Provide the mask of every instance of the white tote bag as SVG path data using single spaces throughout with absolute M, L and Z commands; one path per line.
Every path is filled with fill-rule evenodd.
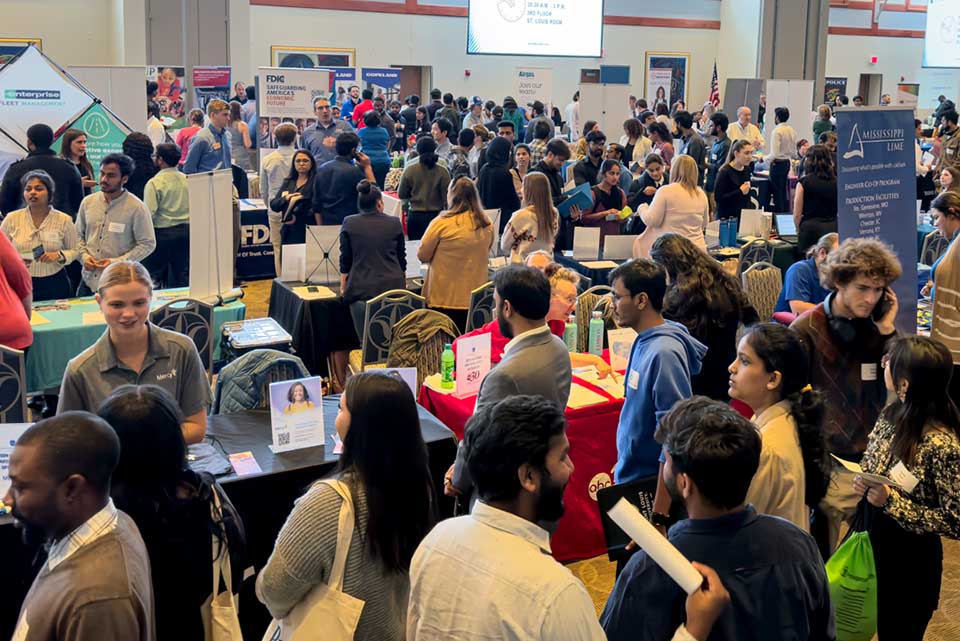
M 212 554 L 218 554 L 213 563 L 213 587 L 210 598 L 203 604 L 201 611 L 206 641 L 243 641 L 238 616 L 236 598 L 232 593 L 232 575 L 228 544 L 219 542 L 216 536 L 212 536 Z M 222 524 L 223 520 L 222 508 L 216 488 L 212 488 L 213 500 L 211 511 L 215 523 Z M 226 589 L 220 593 L 221 575 Z
M 343 500 L 339 515 L 337 546 L 328 584 L 321 584 L 312 590 L 281 620 L 273 619 L 264 636 L 262 641 L 352 641 L 364 606 L 364 602 L 342 591 L 345 566 L 354 530 L 354 515 L 350 490 L 345 484 L 335 480 L 323 480 L 340 494 Z

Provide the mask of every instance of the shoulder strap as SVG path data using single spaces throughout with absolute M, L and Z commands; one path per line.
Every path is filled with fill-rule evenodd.
M 213 581 L 213 588 L 212 595 L 215 600 L 220 591 L 221 572 L 226 587 L 226 591 L 232 593 L 232 574 L 226 530 L 223 521 L 223 513 L 219 495 L 216 488 L 216 484 L 212 484 L 210 489 L 212 494 L 211 513 L 213 521 L 222 531 L 224 538 L 222 542 L 216 535 L 212 535 Z
M 351 492 L 346 483 L 335 479 L 326 479 L 321 481 L 335 490 L 343 499 L 339 515 L 336 550 L 334 559 L 327 585 L 341 592 L 347 558 L 353 535 L 355 520 Z

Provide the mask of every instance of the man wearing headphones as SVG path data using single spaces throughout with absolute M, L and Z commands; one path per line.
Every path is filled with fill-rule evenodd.
M 889 247 L 879 241 L 867 239 L 848 239 L 826 257 L 821 267 L 821 284 L 830 291 L 825 301 L 802 315 L 790 325 L 804 340 L 810 361 L 811 384 L 827 398 L 823 427 L 828 450 L 842 459 L 859 462 L 866 448 L 868 437 L 887 398 L 881 362 L 888 341 L 896 335 L 895 321 L 899 303 L 890 286 L 901 274 L 901 265 Z M 852 473 L 835 464 L 831 483 L 819 509 L 826 518 L 828 530 L 817 537 L 823 552 L 832 552 L 836 545 L 841 522 L 852 517 L 860 497 L 852 491 Z

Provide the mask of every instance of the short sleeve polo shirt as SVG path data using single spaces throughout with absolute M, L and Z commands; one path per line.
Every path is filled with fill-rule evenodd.
M 107 330 L 94 345 L 69 361 L 62 384 L 57 412 L 80 410 L 96 412 L 102 402 L 117 388 L 123 385 L 156 385 L 167 391 L 178 403 L 185 416 L 189 416 L 209 407 L 211 400 L 210 388 L 197 350 L 191 339 L 179 333 L 161 328 L 148 322 L 148 350 L 140 373 L 135 372 L 119 361 Z

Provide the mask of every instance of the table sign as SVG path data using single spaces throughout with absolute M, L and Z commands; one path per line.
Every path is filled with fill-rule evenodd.
M 421 240 L 405 240 L 406 269 L 405 278 L 420 278 L 423 276 L 422 269 L 422 265 L 417 255 L 420 245 Z
M 624 261 L 632 258 L 633 244 L 638 236 L 634 235 L 608 235 L 604 237 L 603 258 L 607 260 L 619 260 Z
M 601 227 L 574 227 L 573 258 L 577 260 L 598 260 L 600 252 L 600 245 Z
M 279 382 L 270 384 L 271 427 L 273 443 L 270 447 L 275 454 L 299 449 L 324 445 L 324 428 L 322 408 L 321 380 L 318 376 Z
M 417 379 L 418 375 L 417 368 L 413 367 L 408 367 L 404 368 L 386 368 L 375 370 L 378 373 L 382 373 L 386 374 L 393 373 L 397 374 L 407 385 L 410 389 L 414 399 L 416 399 L 419 391 L 417 383 Z
M 611 368 L 615 371 L 626 371 L 633 345 L 637 336 L 637 332 L 631 328 L 621 328 L 608 330 L 608 342 Z
M 281 256 L 281 269 L 280 280 L 284 282 L 304 282 L 306 274 L 306 244 L 283 245 Z
M 32 424 L 28 423 L 12 423 L 0 425 L 0 500 L 5 496 L 10 486 L 9 471 L 9 460 L 16 442 L 20 437 Z
M 456 389 L 455 396 L 461 398 L 474 395 L 478 393 L 483 379 L 491 369 L 491 336 L 488 332 L 472 337 L 459 339 L 456 357 Z

